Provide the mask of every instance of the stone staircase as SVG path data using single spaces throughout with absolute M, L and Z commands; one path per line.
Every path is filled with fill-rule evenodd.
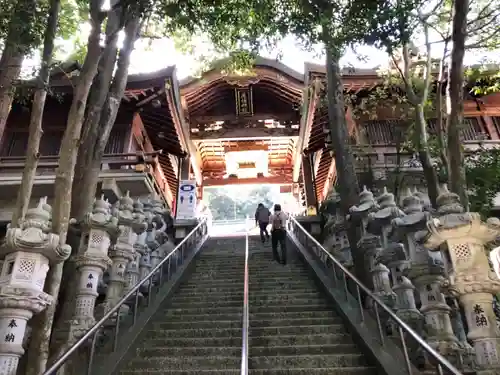
M 119 371 L 120 375 L 147 374 L 194 374 L 239 375 L 241 362 L 244 250 L 245 238 L 216 238 L 208 240 L 195 262 L 192 273 L 180 286 L 172 298 L 165 302 L 141 334 Z M 262 245 L 257 237 L 250 237 L 250 357 L 249 361 L 250 375 L 314 374 L 343 375 L 376 375 L 378 371 L 368 365 L 366 359 L 356 346 L 326 299 L 314 283 L 305 266 L 290 253 L 288 266 L 284 266 L 272 261 L 270 244 Z
M 139 338 L 134 352 L 128 355 L 130 359 L 126 365 L 121 367 L 120 375 L 143 374 L 155 374 L 190 375 L 215 374 L 220 375 L 239 374 L 241 363 L 244 256 L 245 242 L 244 237 L 224 239 L 220 238 L 208 239 L 196 260 L 192 274 L 180 286 L 173 297 L 165 303 L 153 317 Z
M 254 236 L 250 241 L 251 256 L 249 265 L 250 337 L 249 369 L 251 375 L 337 375 L 377 375 L 377 370 L 369 365 L 365 357 L 354 343 L 350 335 L 346 330 L 341 319 L 334 311 L 328 300 L 315 283 L 305 264 L 292 252 L 288 252 L 288 264 L 284 266 L 272 261 L 271 249 L 269 244 L 262 245 Z

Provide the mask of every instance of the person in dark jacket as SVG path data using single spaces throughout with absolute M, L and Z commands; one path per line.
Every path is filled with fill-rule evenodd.
M 260 202 L 255 213 L 255 217 L 256 225 L 258 225 L 260 229 L 260 236 L 263 244 L 265 240 L 269 240 L 270 236 L 268 232 L 267 227 L 269 223 L 269 218 L 271 214 L 268 208 L 267 208 L 261 203 Z

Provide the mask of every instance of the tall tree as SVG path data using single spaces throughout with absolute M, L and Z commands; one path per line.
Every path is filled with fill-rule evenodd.
M 339 60 L 345 48 L 364 39 L 374 24 L 383 24 L 387 33 L 391 33 L 397 30 L 401 16 L 397 17 L 392 5 L 382 0 L 372 1 L 342 1 L 331 3 L 327 3 L 319 1 L 303 2 L 290 1 L 290 4 L 282 5 L 277 9 L 283 10 L 278 16 L 279 30 L 294 33 L 309 46 L 320 42 L 325 46 L 326 56 L 327 105 L 329 122 L 328 130 L 331 140 L 331 148 L 334 153 L 337 167 L 339 192 L 341 198 L 343 214 L 347 215 L 350 208 L 358 203 L 358 193 L 359 189 L 354 160 L 354 156 L 350 147 L 349 136 L 345 114 L 344 86 L 342 80 Z M 364 255 L 357 247 L 359 236 L 355 225 L 350 225 L 347 232 L 357 276 L 367 285 L 371 283 L 364 260 Z M 398 8 L 398 12 L 407 12 L 413 9 L 414 3 L 410 1 Z M 355 24 L 356 28 L 349 27 Z
M 18 193 L 16 205 L 12 220 L 12 226 L 17 227 L 19 220 L 23 220 L 29 205 L 39 157 L 39 146 L 43 131 L 42 127 L 43 115 L 49 82 L 51 65 L 53 56 L 56 32 L 61 6 L 61 0 L 51 0 L 47 23 L 44 38 L 44 44 L 40 71 L 36 81 L 36 90 L 34 94 L 31 110 L 29 129 L 29 133 L 25 165 L 20 187 Z
M 102 156 L 112 128 L 116 118 L 118 110 L 126 85 L 131 52 L 139 32 L 141 18 L 140 9 L 124 9 L 119 6 L 113 6 L 106 24 L 107 43 L 99 63 L 99 72 L 92 86 L 82 132 L 75 168 L 75 177 L 72 183 L 71 211 L 72 217 L 80 219 L 86 214 L 91 206 L 95 195 L 100 169 Z M 67 332 L 66 324 L 71 317 L 74 309 L 74 282 L 77 278 L 67 283 L 67 287 L 63 296 L 64 302 L 61 308 L 56 328 Z M 61 342 L 53 342 L 51 353 L 51 358 L 55 360 L 67 349 L 68 340 Z M 118 62 L 116 58 L 118 33 L 123 27 L 125 31 L 124 45 L 120 48 Z M 69 276 L 77 274 L 73 264 L 67 264 L 63 273 Z M 113 77 L 116 61 L 118 66 Z
M 106 46 L 101 59 L 98 74 L 91 90 L 78 157 L 73 185 L 72 204 L 72 216 L 78 219 L 82 218 L 87 212 L 95 197 L 102 157 L 117 115 L 119 106 L 124 93 L 127 80 L 131 54 L 138 36 L 143 16 L 146 10 L 131 6 L 125 7 L 121 6 L 117 3 L 112 9 L 106 25 Z M 117 47 L 118 34 L 123 29 L 125 33 L 124 43 L 117 59 L 118 45 Z
M 59 155 L 59 165 L 56 171 L 55 190 L 55 199 L 53 204 L 52 231 L 60 235 L 60 244 L 65 246 L 70 218 L 71 192 L 79 141 L 88 94 L 93 80 L 96 74 L 101 53 L 100 40 L 104 15 L 101 9 L 102 5 L 102 0 L 90 0 L 89 8 L 91 31 L 88 40 L 87 54 L 74 91 L 72 104 L 68 115 L 67 124 L 63 137 Z M 33 331 L 28 350 L 28 361 L 30 365 L 27 371 L 27 375 L 37 375 L 44 372 L 49 355 L 49 345 L 55 311 L 57 307 L 56 302 L 34 318 Z M 60 287 L 63 268 L 62 262 L 51 267 L 48 273 L 44 290 L 57 301 Z
M 451 40 L 453 44 L 451 56 L 451 62 L 448 87 L 450 100 L 447 122 L 449 166 L 449 179 L 452 191 L 459 195 L 463 206 L 467 209 L 469 204 L 468 203 L 467 188 L 461 141 L 460 140 L 460 130 L 463 123 L 464 101 L 464 64 L 463 66 L 467 33 L 467 17 L 469 6 L 469 0 L 455 0 L 453 7 L 452 30 L 452 38 Z
M 37 4 L 37 0 L 17 0 L 9 21 L 8 29 L 0 62 L 0 141 L 2 138 L 3 134 L 14 96 L 14 82 L 20 74 L 25 54 L 37 43 L 34 40 L 34 22 L 36 14 Z

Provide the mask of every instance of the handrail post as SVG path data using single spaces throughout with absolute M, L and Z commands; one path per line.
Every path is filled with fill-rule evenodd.
M 249 272 L 248 268 L 249 256 L 249 239 L 248 218 L 246 218 L 245 223 L 245 227 L 246 231 L 245 236 L 245 256 L 244 267 L 244 286 L 243 307 L 242 330 L 242 350 L 241 371 L 241 375 L 248 375 L 248 344 L 249 316 L 249 308 L 248 304 L 249 296 Z
M 385 303 L 363 284 L 345 267 L 320 244 L 294 217 L 290 217 L 291 224 L 299 229 L 306 237 L 309 240 L 318 248 L 319 252 L 323 252 L 333 263 L 333 270 L 336 265 L 343 274 L 342 276 L 345 282 L 349 278 L 357 285 L 358 295 L 360 289 L 369 296 L 373 300 L 375 313 L 382 346 L 384 346 L 384 335 L 382 330 L 382 326 L 380 322 L 380 314 L 379 309 L 387 313 L 392 320 L 398 326 L 398 330 L 402 339 L 403 348 L 403 352 L 407 366 L 407 372 L 411 374 L 411 364 L 409 361 L 407 349 L 404 340 L 404 332 L 411 337 L 438 363 L 440 369 L 446 369 L 451 375 L 464 375 L 445 358 L 435 350 L 426 342 L 407 324 L 396 315 Z M 293 230 L 289 229 L 290 234 L 298 240 L 298 238 L 293 232 Z M 362 304 L 359 304 L 362 319 L 364 319 L 362 308 Z M 347 294 L 347 289 L 344 290 Z

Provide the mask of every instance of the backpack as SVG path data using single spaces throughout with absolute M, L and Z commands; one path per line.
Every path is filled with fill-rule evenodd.
M 281 216 L 281 212 L 279 212 L 274 215 L 274 216 L 272 224 L 272 228 L 275 230 L 279 230 L 284 229 Z
M 268 223 L 269 221 L 270 212 L 269 211 L 267 208 L 262 208 L 262 209 L 258 211 L 258 221 L 264 223 Z

